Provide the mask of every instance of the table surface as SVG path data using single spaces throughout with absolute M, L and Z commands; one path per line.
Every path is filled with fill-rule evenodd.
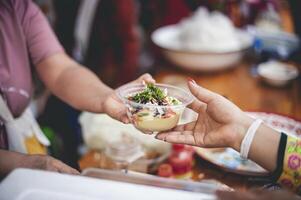
M 186 81 L 188 77 L 193 78 L 197 83 L 206 88 L 225 96 L 245 111 L 259 111 L 272 112 L 293 117 L 301 120 L 301 81 L 300 77 L 290 85 L 283 88 L 276 88 L 265 84 L 251 71 L 255 71 L 252 62 L 246 61 L 231 69 L 215 73 L 206 73 L 186 72 L 174 67 L 165 67 L 164 64 L 156 70 L 155 76 L 154 76 L 157 81 L 181 86 L 186 86 Z M 298 66 L 300 72 L 300 66 Z
M 245 111 L 259 111 L 272 112 L 289 116 L 299 119 L 301 119 L 301 82 L 300 78 L 296 80 L 289 86 L 282 88 L 275 88 L 262 83 L 258 77 L 252 73 L 253 65 L 251 62 L 243 62 L 231 69 L 216 73 L 206 73 L 186 72 L 174 67 L 169 66 L 163 62 L 163 64 L 157 65 L 154 75 L 157 82 L 172 84 L 182 87 L 186 87 L 187 77 L 191 77 L 200 85 L 225 96 Z M 198 158 L 193 171 L 193 177 L 196 181 L 200 179 L 200 173 L 203 179 L 214 179 L 231 187 L 237 189 L 246 189 L 251 187 L 264 185 L 262 182 L 255 181 L 251 181 L 249 177 L 226 172 L 219 169 L 212 164 L 202 159 Z M 96 167 L 98 163 L 95 163 L 94 156 L 95 152 L 92 151 L 82 157 L 79 163 L 82 169 L 88 167 Z

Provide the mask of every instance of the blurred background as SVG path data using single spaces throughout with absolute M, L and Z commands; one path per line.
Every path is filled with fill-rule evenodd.
M 198 83 L 225 96 L 245 110 L 269 119 L 274 118 L 269 122 L 276 126 L 286 126 L 291 118 L 301 119 L 301 84 L 299 74 L 301 59 L 300 49 L 301 25 L 301 1 L 295 0 L 141 0 L 35 0 L 47 17 L 60 41 L 69 55 L 96 73 L 103 82 L 115 88 L 146 72 L 150 73 L 160 82 L 186 87 L 186 77 L 192 77 Z M 102 157 L 107 146 L 114 147 L 111 142 L 118 138 L 131 143 L 128 148 L 133 148 L 132 139 L 138 140 L 147 151 L 143 161 L 137 163 L 131 168 L 146 172 L 169 157 L 166 152 L 181 149 L 157 142 L 152 138 L 137 135 L 134 129 L 117 125 L 105 116 L 88 113 L 81 114 L 44 90 L 41 83 L 36 89 L 36 98 L 32 104 L 43 130 L 51 141 L 50 153 L 73 167 L 84 169 L 90 167 L 111 168 L 112 164 Z M 294 134 L 301 134 L 300 127 L 293 130 Z M 163 175 L 170 168 L 162 166 Z M 156 174 L 158 166 L 150 171 Z M 109 124 L 115 130 L 108 128 Z M 189 159 L 184 162 L 193 162 Z M 170 162 L 174 164 L 171 157 Z M 288 119 L 283 119 L 285 115 Z

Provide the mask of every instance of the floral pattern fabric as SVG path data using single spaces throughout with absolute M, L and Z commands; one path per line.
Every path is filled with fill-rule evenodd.
M 287 139 L 283 164 L 283 170 L 278 180 L 278 184 L 279 183 L 285 187 L 296 192 L 300 194 L 301 192 L 301 140 L 297 138 L 292 136 L 288 136 Z

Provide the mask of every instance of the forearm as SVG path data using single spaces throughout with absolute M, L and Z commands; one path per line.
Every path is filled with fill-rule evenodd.
M 28 155 L 4 150 L 0 150 L 0 178 L 6 175 L 16 168 L 27 168 L 45 170 L 71 174 L 78 174 L 80 173 L 76 170 L 68 166 L 60 161 L 53 158 L 49 156 L 43 155 Z
M 75 65 L 70 67 L 63 72 L 59 77 L 55 84 L 55 86 L 53 89 L 53 93 L 74 107 L 80 110 L 84 110 L 92 112 L 103 112 L 102 103 L 105 97 L 110 94 L 113 90 L 101 82 L 92 72 L 85 68 L 78 65 L 78 66 Z
M 0 177 L 3 176 L 7 175 L 9 172 L 16 168 L 21 167 L 22 164 L 24 159 L 24 155 L 19 153 L 4 150 L 0 150 Z
M 50 90 L 57 96 L 69 104 L 77 109 L 82 110 L 97 112 L 103 112 L 102 104 L 103 100 L 109 93 L 113 92 L 113 90 L 100 81 L 97 76 L 86 68 L 78 64 L 71 59 L 65 55 L 56 55 L 43 61 L 38 65 L 38 70 L 40 75 L 42 79 Z
M 250 148 L 249 154 L 248 158 L 252 160 L 264 168 L 271 172 L 272 172 L 276 169 L 277 165 L 278 150 L 281 134 L 275 130 L 262 123 L 258 130 L 257 130 Z M 237 135 L 237 142 L 232 146 L 236 151 L 240 152 L 241 144 L 242 141 L 245 135 L 247 130 L 254 120 L 255 119 L 253 119 L 249 117 L 245 117 L 241 124 L 243 127 L 239 133 Z

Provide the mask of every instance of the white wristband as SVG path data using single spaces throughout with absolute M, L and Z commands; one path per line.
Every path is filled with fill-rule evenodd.
M 250 148 L 252 142 L 256 132 L 262 122 L 262 120 L 260 119 L 256 119 L 251 125 L 247 131 L 247 132 L 242 141 L 240 149 L 240 154 L 241 158 L 246 159 L 248 158 L 248 156 Z

